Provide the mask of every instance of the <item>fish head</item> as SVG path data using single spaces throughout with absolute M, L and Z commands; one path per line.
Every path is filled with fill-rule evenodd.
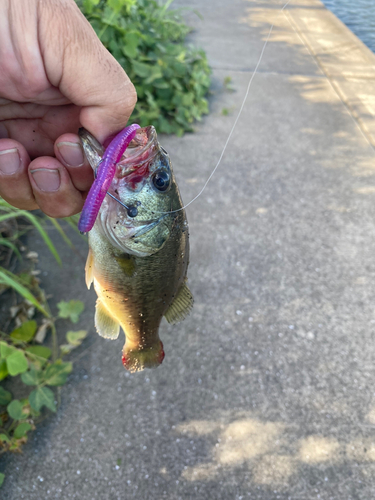
M 159 251 L 173 234 L 180 223 L 184 224 L 185 219 L 182 208 L 182 202 L 173 172 L 171 162 L 168 154 L 158 141 L 156 131 L 152 125 L 138 130 L 117 166 L 114 178 L 101 207 L 95 224 L 101 232 L 115 247 L 130 254 L 141 257 L 151 255 Z M 92 167 L 96 169 L 103 154 L 103 148 L 86 130 L 80 133 L 86 156 Z

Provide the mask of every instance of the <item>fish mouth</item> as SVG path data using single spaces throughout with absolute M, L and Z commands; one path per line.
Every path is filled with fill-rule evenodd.
M 156 129 L 152 126 L 147 126 L 149 127 L 140 128 L 126 150 L 122 158 L 118 163 L 116 169 L 116 175 L 117 179 L 121 179 L 127 177 L 136 172 L 141 174 L 143 178 L 147 173 L 147 169 L 143 168 L 152 161 L 157 154 L 160 148 L 157 139 Z
M 121 159 L 117 164 L 115 177 L 119 179 L 130 175 L 138 170 L 142 170 L 143 166 L 151 161 L 157 154 L 160 147 L 158 143 L 156 129 L 152 126 L 142 128 L 138 129 L 136 135 L 130 143 Z M 84 128 L 79 128 L 79 134 L 85 154 L 93 170 L 95 171 L 104 153 L 105 148 Z M 110 136 L 106 142 L 112 138 Z

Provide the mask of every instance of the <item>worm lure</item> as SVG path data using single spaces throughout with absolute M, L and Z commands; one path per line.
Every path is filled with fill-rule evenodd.
M 136 124 L 132 124 L 124 129 L 114 137 L 106 149 L 101 161 L 97 167 L 95 179 L 89 191 L 81 213 L 78 225 L 80 232 L 85 233 L 91 230 L 94 224 L 105 196 L 111 184 L 115 174 L 117 165 L 129 144 L 135 136 L 140 126 Z

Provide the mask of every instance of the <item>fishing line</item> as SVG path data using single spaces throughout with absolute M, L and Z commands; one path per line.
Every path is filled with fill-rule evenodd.
M 217 170 L 220 165 L 228 145 L 244 108 L 250 89 L 251 85 L 263 58 L 264 53 L 273 29 L 275 23 L 273 23 L 270 28 L 257 63 L 255 67 L 254 71 L 249 81 L 246 92 L 239 111 L 226 141 L 223 148 L 222 152 L 216 165 L 208 178 L 199 193 L 188 203 L 182 207 L 178 209 L 172 211 L 166 212 L 160 212 L 153 210 L 154 213 L 174 213 L 183 210 L 189 206 L 200 197 L 205 190 L 208 184 Z M 280 10 L 282 13 L 286 7 L 287 7 L 291 0 L 288 0 Z

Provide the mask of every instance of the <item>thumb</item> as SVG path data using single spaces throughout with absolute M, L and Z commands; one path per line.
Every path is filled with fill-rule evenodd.
M 125 127 L 137 100 L 135 88 L 121 66 L 105 48 L 98 38 L 90 24 L 83 15 L 77 6 L 74 0 L 53 0 L 46 2 L 39 2 L 39 32 L 40 48 L 44 61 L 46 73 L 52 85 L 59 88 L 60 92 L 76 105 L 81 107 L 80 120 L 81 124 L 101 142 L 107 137 Z

